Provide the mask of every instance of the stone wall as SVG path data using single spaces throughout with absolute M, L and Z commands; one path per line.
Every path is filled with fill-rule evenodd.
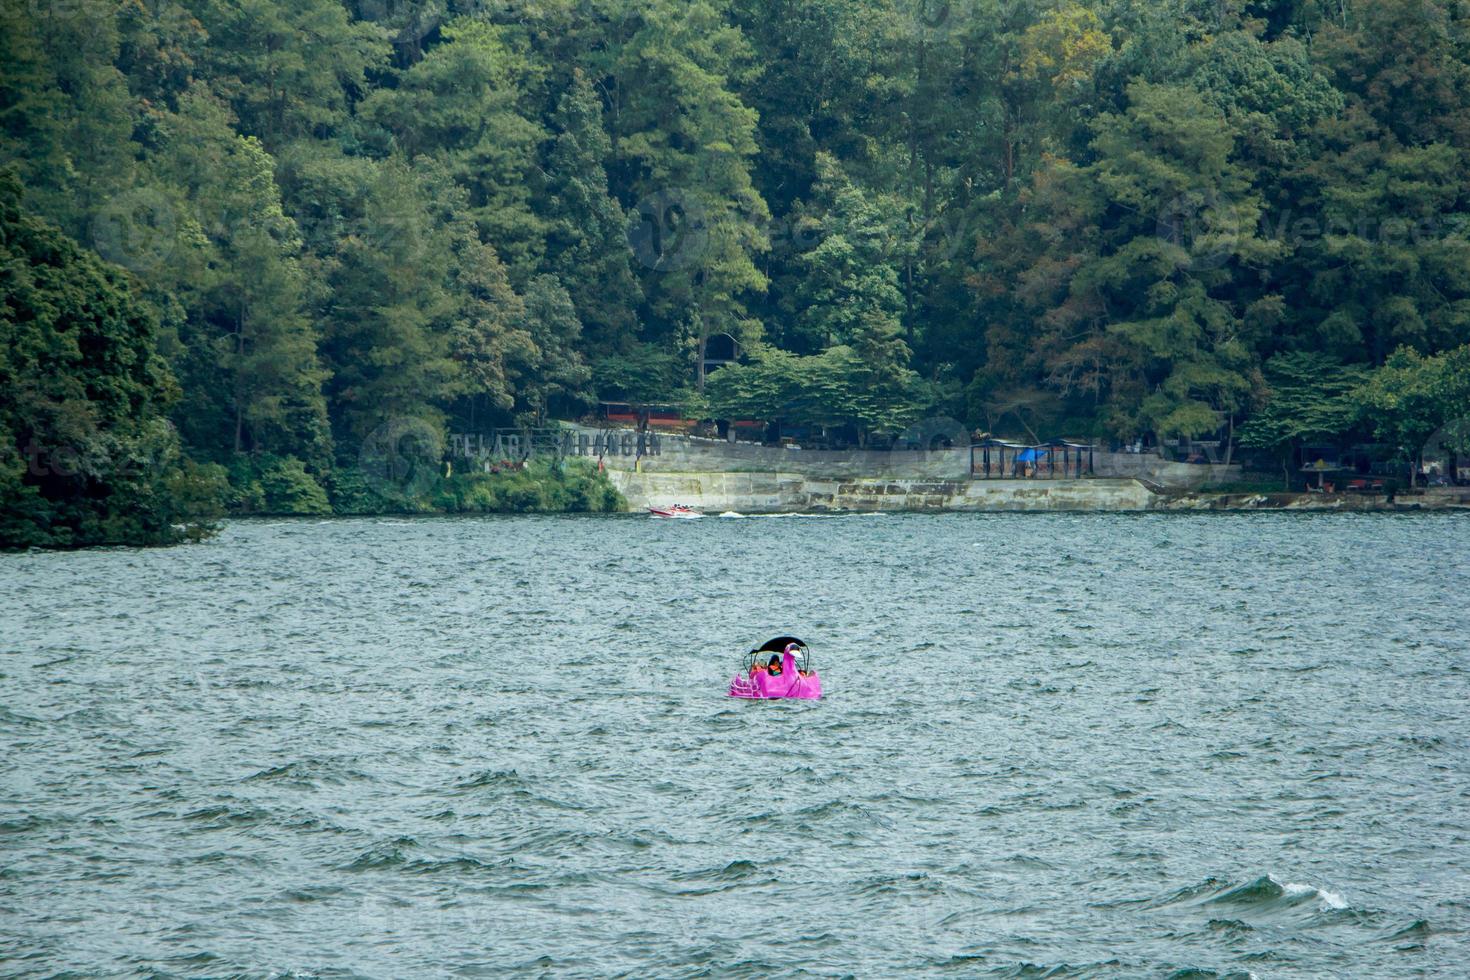
M 671 476 L 718 473 L 784 476 L 788 479 L 833 480 L 970 480 L 970 447 L 927 451 L 805 450 L 677 435 L 658 435 L 659 453 L 636 457 L 637 438 L 624 430 L 615 430 L 627 436 L 628 454 L 610 453 L 603 460 L 608 469 L 661 473 Z M 1093 453 L 1092 464 L 1096 478 L 1139 480 L 1168 489 L 1198 489 L 1206 483 L 1227 483 L 1241 480 L 1241 466 L 1176 463 L 1151 454 Z M 598 429 L 578 429 L 594 440 Z M 1021 482 L 1050 483 L 1068 480 L 1035 479 Z M 1011 480 L 977 480 L 981 482 L 1007 482 Z
M 639 469 L 647 473 L 789 473 L 815 479 L 888 479 L 967 480 L 971 460 L 969 447 L 927 451 L 840 451 L 792 449 L 685 436 L 660 435 L 658 454 L 637 459 L 632 455 L 607 455 L 605 463 L 610 469 Z M 1099 477 L 1143 480 L 1168 488 L 1197 488 L 1207 483 L 1233 482 L 1240 479 L 1240 466 L 1199 465 L 1170 462 L 1152 454 L 1094 453 L 1094 474 Z
M 1390 498 L 1382 494 L 1286 492 L 1277 493 L 1221 494 L 1184 492 L 1157 495 L 1153 509 L 1172 511 L 1300 511 L 1323 512 L 1365 512 L 1470 511 L 1470 493 L 1406 494 Z
M 1082 480 L 941 480 L 848 478 L 819 479 L 793 473 L 657 473 L 613 469 L 609 475 L 635 512 L 651 506 L 689 505 L 711 515 L 727 512 L 744 514 L 850 512 L 945 511 L 974 512 L 1139 512 L 1274 511 L 1355 512 L 1470 511 L 1470 493 L 1420 494 L 1389 499 L 1381 495 L 1296 493 L 1219 494 L 1185 491 L 1155 492 L 1137 480 L 1097 478 Z
M 667 472 L 613 469 L 609 476 L 634 510 L 682 503 L 710 514 L 726 512 L 757 513 L 847 511 L 1138 511 L 1151 509 L 1155 495 L 1137 480 L 975 480 L 851 478 L 815 478 L 799 473 Z

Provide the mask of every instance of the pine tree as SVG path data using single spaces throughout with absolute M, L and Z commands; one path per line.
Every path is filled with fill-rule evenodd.
M 889 224 L 886 214 L 846 177 L 834 159 L 824 154 L 818 158 L 819 183 L 814 187 L 812 211 L 821 215 L 820 243 L 801 257 L 806 274 L 795 291 L 796 308 L 802 311 L 803 334 L 815 346 L 824 347 L 839 343 L 850 344 L 859 333 L 868 330 L 870 319 L 896 325 L 902 315 L 903 299 L 892 254 L 899 232 Z
M 605 167 L 612 145 L 603 128 L 601 103 L 584 73 L 576 70 L 551 122 L 555 134 L 547 154 L 542 199 L 547 221 L 547 266 L 567 289 L 586 334 L 587 349 L 595 355 L 615 352 L 636 336 L 637 309 L 643 295 L 630 265 L 631 253 L 627 243 L 628 216 L 609 194 Z
M 202 453 L 218 452 L 224 448 L 294 454 L 320 468 L 330 463 L 332 453 L 322 388 L 325 375 L 319 360 L 317 328 L 308 315 L 308 289 L 300 255 L 302 244 L 294 221 L 283 212 L 272 159 L 258 140 L 231 133 L 225 108 L 198 86 L 182 95 L 178 114 L 162 114 L 157 123 L 160 147 L 155 159 L 156 172 L 168 178 L 178 193 L 177 210 L 181 225 L 168 266 L 177 279 L 169 285 L 186 309 L 179 369 L 191 389 L 206 396 L 185 401 L 187 410 L 205 409 L 204 417 L 180 417 L 185 432 Z M 208 411 L 212 400 L 226 416 Z
M 521 110 L 527 65 L 506 45 L 500 29 L 481 21 L 461 18 L 441 28 L 441 42 L 398 78 L 396 87 L 375 90 L 360 106 L 361 117 L 390 131 L 397 149 L 408 159 L 424 154 L 440 161 L 467 192 L 467 210 L 478 225 L 482 238 L 494 247 L 509 268 L 513 283 L 524 283 L 538 266 L 547 230 L 531 206 L 532 176 L 536 168 L 536 150 L 545 137 L 544 130 Z
M 591 373 L 578 349 L 582 328 L 569 294 L 553 276 L 539 276 L 529 284 L 525 294 L 522 330 L 531 340 L 530 355 L 518 367 L 517 395 L 522 418 L 537 426 L 545 425 L 551 405 L 557 402 L 568 408 L 584 408 L 592 399 L 588 390 Z
M 756 115 L 732 90 L 732 83 L 747 70 L 750 49 L 739 31 L 724 20 L 720 4 L 705 0 L 655 0 L 643 10 L 636 33 L 619 49 L 613 69 L 620 95 L 612 119 L 619 170 L 639 208 L 634 248 L 643 266 L 643 283 L 650 313 L 662 330 L 662 339 L 692 356 L 696 386 L 703 386 L 705 345 L 710 335 L 725 332 L 745 342 L 759 338 L 760 324 L 748 315 L 746 297 L 760 294 L 768 283 L 753 259 L 765 247 L 764 228 L 769 212 L 751 180 Z
M 355 206 L 360 222 L 339 243 L 330 277 L 324 348 L 331 376 L 328 392 L 340 450 L 352 458 L 371 431 L 401 418 L 440 428 L 445 417 L 445 407 L 467 387 L 462 363 L 454 358 L 453 331 L 457 303 L 448 288 L 455 236 L 445 225 L 440 208 L 452 212 L 462 200 L 448 173 L 414 169 L 401 161 L 389 161 L 374 169 Z
M 468 381 L 469 419 L 472 428 L 490 410 L 507 413 L 516 405 L 516 366 L 535 361 L 535 343 L 525 327 L 525 302 L 512 290 L 507 273 L 494 249 L 480 241 L 472 227 L 464 227 L 458 235 L 453 291 L 458 298 L 458 306 L 453 315 L 452 356 L 462 364 Z
M 343 6 L 334 0 L 181 0 L 203 25 L 210 39 L 203 61 L 212 86 L 233 108 L 244 134 L 257 136 L 275 153 L 294 140 L 309 136 L 325 136 L 347 124 L 350 98 L 368 87 L 368 75 L 384 66 L 390 49 L 385 31 L 372 23 L 351 23 Z

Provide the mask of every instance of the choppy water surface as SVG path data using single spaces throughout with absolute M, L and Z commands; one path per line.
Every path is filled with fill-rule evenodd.
M 1470 964 L 1470 704 L 1467 700 L 1470 521 L 1382 516 L 971 516 L 669 521 L 567 518 L 241 523 L 199 548 L 0 557 L 0 971 L 17 975 L 338 976 L 891 974 L 898 971 L 1004 976 L 1465 976 Z M 741 647 L 788 629 L 812 640 L 829 697 L 818 703 L 732 703 L 722 693 Z

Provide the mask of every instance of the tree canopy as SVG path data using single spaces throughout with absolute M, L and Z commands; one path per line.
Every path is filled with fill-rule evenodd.
M 150 321 L 148 350 L 177 382 L 178 394 L 157 401 L 191 460 L 231 465 L 240 458 L 298 460 L 305 478 L 328 488 L 380 425 L 399 417 L 466 429 L 576 416 L 597 400 L 692 401 L 719 412 L 882 436 L 929 412 L 970 425 L 1124 440 L 1249 432 L 1256 446 L 1323 426 L 1322 405 L 1292 402 L 1294 387 L 1372 376 L 1357 424 L 1402 442 L 1451 409 L 1405 395 L 1422 366 L 1470 341 L 1470 13 L 1459 0 L 1182 0 L 1163 4 L 1078 0 L 928 4 L 903 0 L 598 0 L 414 5 L 341 0 L 183 0 L 46 4 L 3 0 L 0 20 L 0 161 L 19 176 L 23 209 L 96 256 L 85 275 L 101 275 Z M 706 377 L 708 340 L 726 333 L 756 356 Z

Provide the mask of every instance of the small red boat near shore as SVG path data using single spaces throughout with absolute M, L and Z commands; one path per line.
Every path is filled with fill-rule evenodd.
M 699 519 L 705 517 L 702 512 L 683 505 L 672 505 L 670 506 L 658 507 L 650 506 L 648 509 L 651 516 L 656 518 L 677 519 Z

